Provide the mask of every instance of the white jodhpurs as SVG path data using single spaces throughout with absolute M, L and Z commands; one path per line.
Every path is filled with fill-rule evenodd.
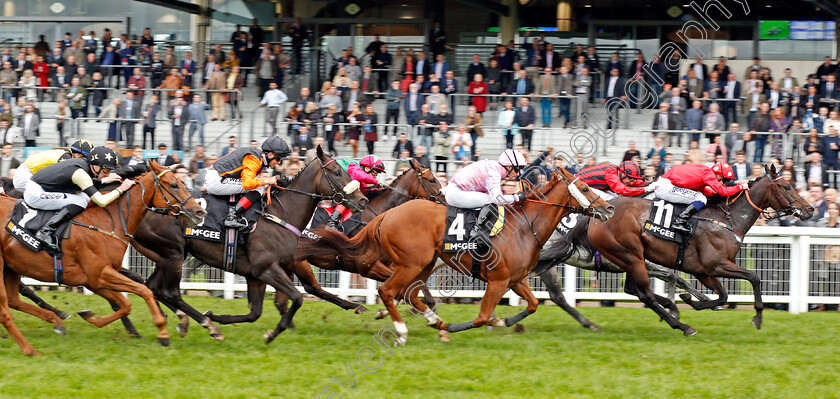
M 706 196 L 699 192 L 690 189 L 674 186 L 669 179 L 660 178 L 652 184 L 656 187 L 654 192 L 657 198 L 670 202 L 682 204 L 691 204 L 694 202 L 699 202 L 705 205 L 708 202 Z
M 487 193 L 461 190 L 456 184 L 449 184 L 446 188 L 446 194 L 445 196 L 447 204 L 455 207 L 471 209 L 480 208 L 487 204 L 492 203 L 491 196 Z
M 16 170 L 13 179 L 13 183 L 14 187 L 17 191 L 24 192 L 27 184 L 31 178 L 33 174 L 27 165 L 20 165 Z
M 208 194 L 217 195 L 227 195 L 240 194 L 249 191 L 242 187 L 241 179 L 237 178 L 224 177 L 220 176 L 219 172 L 212 169 L 208 169 L 205 178 L 205 188 Z M 261 186 L 255 190 L 261 193 L 266 191 L 266 186 Z
M 26 203 L 33 208 L 45 210 L 56 210 L 61 209 L 69 205 L 75 205 L 81 207 L 82 209 L 86 208 L 90 200 L 89 196 L 83 192 L 75 193 L 45 192 L 40 185 L 30 180 L 26 187 L 23 197 Z

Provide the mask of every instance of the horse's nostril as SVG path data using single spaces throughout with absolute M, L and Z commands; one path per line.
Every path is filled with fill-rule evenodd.
M 615 207 L 611 205 L 608 205 L 606 209 L 611 212 L 613 212 L 615 209 Z

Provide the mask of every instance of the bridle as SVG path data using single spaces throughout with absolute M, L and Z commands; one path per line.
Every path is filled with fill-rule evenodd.
M 731 203 L 734 203 L 743 193 L 749 204 L 756 210 L 766 219 L 773 219 L 788 215 L 793 215 L 795 216 L 800 213 L 799 209 L 795 204 L 800 201 L 807 202 L 801 195 L 794 199 L 785 193 L 785 190 L 779 190 L 782 196 L 788 204 L 786 207 L 778 210 L 774 213 L 768 212 L 756 205 L 750 196 L 748 188 L 747 190 L 743 190 L 732 198 L 733 197 L 727 198 L 726 205 L 728 208 Z M 772 184 L 778 187 L 777 181 L 783 177 L 779 176 L 774 179 L 768 175 L 764 175 L 771 179 L 771 184 Z
M 591 204 L 593 203 L 573 184 L 580 179 L 575 176 L 575 179 L 570 181 L 562 172 L 554 171 L 553 176 L 566 184 L 569 192 L 568 200 L 568 204 L 558 204 L 532 199 L 527 199 L 528 202 L 536 203 L 558 207 L 570 210 L 573 213 L 580 213 L 589 216 L 595 217 L 595 209 Z M 525 180 L 520 180 L 530 192 L 531 186 L 532 185 Z M 580 206 L 571 206 L 572 197 L 576 200 Z
M 356 191 L 355 189 L 349 192 L 345 191 L 352 185 L 350 184 L 342 188 L 342 187 L 330 177 L 326 168 L 337 160 L 332 159 L 324 164 L 320 158 L 316 157 L 321 171 L 321 177 L 325 177 L 332 191 L 332 195 L 328 195 L 313 193 L 281 186 L 277 185 L 272 186 L 273 188 L 298 194 L 307 196 L 316 200 L 331 200 L 337 203 L 341 203 L 343 204 L 349 202 L 349 198 L 345 197 Z M 271 196 L 269 190 L 268 195 L 269 206 Z
M 154 180 L 154 185 L 152 193 L 152 199 L 158 190 L 162 192 L 162 197 L 167 205 L 167 208 L 159 208 L 154 206 L 152 201 L 150 204 L 145 203 L 145 197 L 146 187 L 140 183 L 141 191 L 141 202 L 146 209 L 155 213 L 166 215 L 179 216 L 184 214 L 183 207 L 186 202 L 192 197 L 188 196 L 179 202 L 177 196 L 173 193 L 160 181 L 160 177 L 167 173 L 171 173 L 171 169 L 166 169 L 159 173 L 152 172 Z M 170 196 L 174 200 L 170 202 Z M 129 195 L 127 190 L 126 194 Z
M 413 195 L 402 191 L 390 185 L 383 186 L 384 188 L 408 198 L 411 200 L 418 199 L 428 200 L 440 204 L 446 203 L 439 198 L 442 193 L 440 189 L 435 191 L 430 187 L 423 177 L 423 174 L 430 171 L 429 167 L 418 170 L 411 163 L 411 169 L 417 177 L 417 181 L 414 186 L 413 192 L 419 192 L 421 188 L 425 195 L 423 196 Z M 379 212 L 374 211 L 369 205 L 367 209 L 371 211 L 374 215 L 378 216 Z

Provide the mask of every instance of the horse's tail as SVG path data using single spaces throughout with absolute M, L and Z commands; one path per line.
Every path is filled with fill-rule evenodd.
M 354 236 L 350 238 L 340 232 L 329 229 L 317 229 L 311 232 L 319 237 L 315 239 L 299 240 L 298 245 L 298 262 L 310 256 L 338 256 L 357 264 L 371 264 L 382 257 L 379 228 L 385 214 L 376 217 Z
M 573 256 L 577 254 L 585 259 L 591 257 L 595 251 L 588 237 L 588 225 L 591 217 L 582 217 L 571 230 L 560 239 L 555 242 L 541 251 L 540 258 L 533 270 L 534 273 L 539 275 L 544 272 L 549 268 L 564 262 Z

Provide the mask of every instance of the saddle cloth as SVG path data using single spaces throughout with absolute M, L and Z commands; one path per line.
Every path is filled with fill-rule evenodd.
M 223 233 L 226 229 L 223 224 L 230 208 L 234 206 L 238 202 L 242 195 L 226 196 L 218 196 L 205 193 L 202 197 L 196 200 L 207 212 L 206 216 L 202 224 L 192 227 L 185 227 L 184 236 L 188 238 L 192 238 L 215 242 L 221 242 L 224 235 Z M 253 230 L 262 210 L 263 205 L 262 201 L 253 204 L 245 211 L 244 216 L 248 223 L 248 227 L 239 233 L 240 239 Z
M 480 209 L 469 209 L 447 206 L 446 227 L 443 243 L 443 252 L 451 252 L 474 251 L 479 250 L 479 243 L 474 240 L 470 240 L 469 234 L 476 222 Z M 481 230 L 488 237 L 492 237 L 499 233 L 504 227 L 506 219 L 506 211 L 504 206 L 499 205 L 491 212 L 485 222 L 484 226 L 481 226 Z
M 10 219 L 6 226 L 6 230 L 14 237 L 32 251 L 37 252 L 42 249 L 42 245 L 35 237 L 35 233 L 51 219 L 59 210 L 41 210 L 30 207 L 21 199 L 16 202 L 12 211 Z M 66 222 L 59 227 L 56 234 L 59 240 L 59 248 L 61 244 L 61 241 L 69 236 L 69 229 L 70 223 Z
M 651 205 L 649 217 L 644 224 L 643 231 L 664 240 L 679 243 L 687 242 L 690 237 L 675 231 L 671 227 L 675 219 L 686 207 L 691 205 L 671 203 L 661 200 L 654 200 Z M 693 218 L 689 218 L 688 223 L 692 228 L 693 233 L 699 220 Z
M 330 219 L 330 215 L 327 210 L 319 206 L 316 208 L 312 218 L 309 230 L 313 230 L 319 228 L 324 227 Z M 337 226 L 339 230 L 346 234 L 348 234 L 357 228 L 362 222 L 361 212 L 354 212 L 350 218 L 342 222 L 340 221 Z

